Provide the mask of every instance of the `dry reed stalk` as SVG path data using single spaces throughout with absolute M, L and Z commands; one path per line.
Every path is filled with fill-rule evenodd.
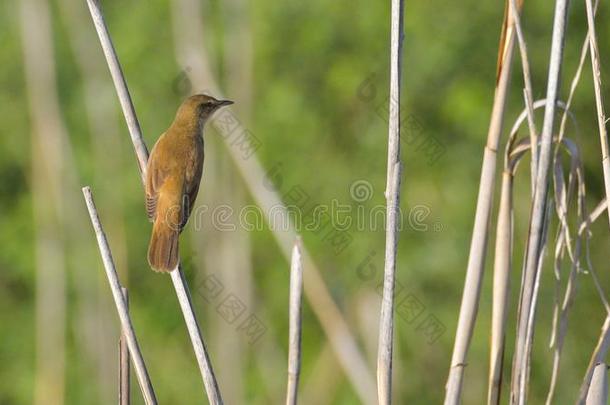
M 587 18 L 589 29 L 585 43 L 582 50 L 580 62 L 571 88 L 569 101 L 570 103 L 585 60 L 588 42 L 591 57 L 596 104 L 600 137 L 600 143 L 602 151 L 602 163 L 606 196 L 610 190 L 610 164 L 608 161 L 608 154 L 607 135 L 605 125 L 606 121 L 601 93 L 601 84 L 599 54 L 595 32 L 594 17 L 597 10 L 598 1 L 593 7 L 591 0 L 586 0 L 586 4 Z M 559 338 L 558 344 L 556 348 L 553 376 L 547 400 L 547 404 L 552 403 L 552 396 L 557 379 L 559 356 L 558 351 L 560 352 L 563 341 L 563 337 L 567 328 L 566 309 L 562 313 L 562 323 L 557 329 L 563 333 Z M 564 303 L 564 307 L 570 305 L 573 300 L 573 289 L 572 285 L 575 281 L 574 268 L 571 273 Z M 592 267 L 590 266 L 592 276 L 601 299 L 607 309 L 609 308 L 603 289 Z M 593 369 L 591 364 L 580 392 L 580 403 L 584 403 L 584 397 L 586 394 L 584 387 L 587 384 Z M 583 230 L 586 230 L 589 224 L 589 218 L 585 218 L 581 223 L 578 231 L 577 242 L 579 242 Z M 592 215 L 596 216 L 601 213 L 598 208 Z M 563 135 L 564 125 L 562 121 L 561 132 L 561 136 Z M 600 344 L 603 340 L 603 333 L 600 339 Z M 576 245 L 578 250 L 580 245 Z M 601 349 L 600 345 L 597 346 Z
M 524 99 L 526 107 L 528 122 L 528 127 L 530 135 L 530 142 L 532 151 L 531 156 L 531 171 L 532 195 L 534 191 L 534 186 L 535 176 L 537 172 L 538 152 L 538 135 L 534 120 L 533 97 L 529 59 L 527 52 L 527 46 L 522 31 L 520 19 L 520 10 L 523 4 L 523 0 L 518 5 L 515 0 L 509 0 L 511 15 L 518 41 L 520 52 L 524 82 Z
M 570 88 L 569 94 L 568 98 L 566 102 L 566 108 L 563 113 L 560 127 L 559 132 L 559 138 L 561 139 L 565 131 L 565 127 L 567 119 L 568 111 L 570 111 L 571 105 L 575 91 L 579 83 L 582 72 L 586 58 L 588 54 L 589 48 L 589 33 L 587 33 L 583 44 L 581 48 L 581 53 L 578 66 L 571 83 Z M 596 14 L 599 2 L 599 0 L 596 0 L 594 8 L 594 14 Z
M 142 181 L 146 178 L 146 166 L 148 158 L 148 150 L 143 140 L 139 124 L 121 67 L 104 20 L 103 14 L 97 0 L 86 0 L 89 8 L 117 93 L 129 131 L 137 159 Z M 222 399 L 209 357 L 194 312 L 190 295 L 187 284 L 179 264 L 170 274 L 185 321 L 210 403 L 214 405 L 222 404 Z
M 488 399 L 491 403 L 499 402 L 499 394 L 498 389 L 501 383 L 501 369 L 498 368 L 501 363 L 501 359 L 504 343 L 503 338 L 505 327 L 502 317 L 502 312 L 506 303 L 502 300 L 506 298 L 507 290 L 507 285 L 500 281 L 507 277 L 507 273 L 502 273 L 502 266 L 507 264 L 504 257 L 499 257 L 500 269 L 497 280 L 494 271 L 494 280 L 498 281 L 498 284 L 494 283 L 494 296 L 497 298 L 494 302 L 494 308 L 498 308 L 494 313 L 492 335 L 492 344 L 490 370 L 490 383 Z M 533 124 L 533 110 L 543 105 L 545 100 L 536 102 L 535 108 L 531 101 L 531 89 L 529 69 L 525 44 L 521 31 L 519 17 L 515 15 L 515 25 L 520 45 L 523 66 L 525 85 L 526 88 L 524 92 L 526 108 L 517 121 L 511 132 L 511 140 L 516 135 L 516 131 L 523 120 L 524 115 L 528 120 L 528 124 L 530 131 L 530 145 L 536 147 L 532 142 L 536 139 L 535 132 L 535 127 Z M 497 241 L 505 245 L 501 252 L 505 252 L 508 246 L 499 233 Z M 565 229 L 567 229 L 567 221 L 564 214 L 560 214 L 560 218 Z M 511 0 L 511 6 L 514 11 L 516 7 L 513 0 Z M 575 272 L 572 270 L 570 281 L 574 279 Z M 564 117 L 571 116 L 566 108 Z M 568 295 L 575 290 L 568 288 Z M 562 104 L 558 102 L 558 106 L 563 108 Z M 502 232 L 500 226 L 497 232 Z M 569 251 L 571 245 L 567 244 Z M 566 303 L 571 301 L 566 298 Z M 533 149 L 532 154 L 537 153 Z M 564 308 L 564 314 L 568 310 Z M 507 152 L 511 151 L 509 146 Z M 573 265 L 573 270 L 577 268 Z M 499 289 L 495 288 L 496 284 Z
M 605 295 L 589 259 L 588 252 L 589 224 L 596 219 L 591 217 L 599 215 L 598 208 L 588 217 L 584 209 L 584 181 L 581 167 L 577 172 L 580 181 L 578 202 L 579 206 L 580 224 L 576 238 L 576 256 L 570 251 L 569 230 L 567 223 L 567 208 L 560 213 L 561 233 L 562 242 L 558 240 L 555 263 L 556 291 L 559 287 L 559 280 L 558 255 L 563 255 L 564 249 L 560 247 L 563 240 L 573 263 L 561 313 L 561 317 L 559 321 L 559 292 L 556 293 L 556 301 L 553 319 L 553 331 L 550 345 L 555 348 L 552 379 L 547 398 L 547 404 L 551 403 L 558 375 L 561 350 L 565 333 L 567 329 L 567 313 L 575 294 L 576 272 L 580 270 L 579 258 L 583 235 L 583 231 L 587 231 L 584 236 L 587 252 L 587 258 L 592 276 L 600 297 L 606 308 L 609 308 Z M 589 48 L 589 33 L 588 33 L 582 46 L 579 64 L 571 83 L 569 94 L 563 114 L 559 131 L 559 145 L 564 136 L 566 123 L 570 108 L 576 88 L 579 82 Z M 599 1 L 596 0 L 593 13 L 596 13 Z M 558 146 L 555 152 L 555 160 L 557 161 Z
M 488 404 L 499 404 L 501 396 L 505 343 L 506 325 L 508 305 L 510 274 L 512 266 L 513 220 L 512 213 L 513 209 L 512 192 L 514 173 L 518 163 L 526 150 L 523 140 L 515 145 L 516 129 L 511 134 L 506 148 L 504 169 L 503 174 L 496 236 L 495 257 L 494 261 L 492 323 L 490 345 L 490 357 L 488 391 Z M 525 113 L 530 116 L 529 108 L 526 106 Z M 531 135 L 527 147 L 531 147 Z
M 593 7 L 591 1 L 586 0 L 587 21 L 589 29 L 587 37 L 590 46 L 591 60 L 597 112 L 598 114 L 598 122 L 604 179 L 605 192 L 607 202 L 610 191 L 610 163 L 608 160 L 608 145 L 606 127 L 605 128 L 606 121 L 601 90 L 601 70 L 597 42 L 594 17 L 597 10 L 597 1 Z M 606 355 L 610 341 L 610 317 L 607 317 L 605 322 L 597 345 L 592 358 L 580 391 L 579 402 L 582 404 L 593 373 L 593 366 L 603 359 Z M 595 278 L 596 284 L 607 309 L 609 307 L 597 278 Z M 605 203 L 608 213 L 608 217 L 610 221 L 610 204 Z M 605 396 L 607 397 L 607 388 L 605 378 L 604 379 Z M 599 211 L 597 208 L 594 213 Z M 605 376 L 605 367 L 604 369 L 604 378 Z
M 497 404 L 500 399 L 500 389 L 502 385 L 502 371 L 504 347 L 505 342 L 507 299 L 509 291 L 509 279 L 512 245 L 512 202 L 510 198 L 512 194 L 512 183 L 517 165 L 526 152 L 531 151 L 531 135 L 529 140 L 524 139 L 516 143 L 517 132 L 526 118 L 529 118 L 534 110 L 545 106 L 546 100 L 538 100 L 530 107 L 526 106 L 515 122 L 511 130 L 505 153 L 505 167 L 504 171 L 496 237 L 496 250 L 494 268 L 494 283 L 489 382 L 488 393 L 488 403 Z M 556 159 L 556 167 L 559 171 L 555 170 L 556 180 L 558 214 L 562 219 L 562 223 L 566 222 L 567 205 L 574 188 L 573 184 L 575 179 L 578 181 L 579 220 L 585 221 L 584 204 L 584 182 L 582 164 L 580 160 L 580 154 L 575 144 L 566 138 L 562 142 L 569 153 L 571 160 L 570 184 L 566 190 L 562 180 L 561 167 Z M 564 302 L 563 318 L 571 300 L 566 297 L 572 297 L 573 288 L 570 282 Z M 574 278 L 579 265 L 577 260 L 572 259 L 573 265 L 570 280 Z M 569 235 L 565 238 L 560 238 L 557 245 L 563 246 L 560 241 L 565 239 L 570 240 L 569 231 L 562 226 L 560 236 L 564 235 L 564 230 Z M 557 107 L 565 109 L 565 105 L 558 101 Z M 577 239 L 577 251 L 580 252 L 580 239 Z M 554 142 L 560 142 L 559 138 Z M 580 256 L 576 253 L 576 259 Z M 568 111 L 569 116 L 574 119 Z
M 608 405 L 608 386 L 607 365 L 604 363 L 600 363 L 595 367 L 586 402 L 586 405 Z
M 362 402 L 366 404 L 374 404 L 375 385 L 365 360 L 340 311 L 329 292 L 317 266 L 303 246 L 304 278 L 304 293 L 330 342 L 337 357 L 352 386 Z M 265 221 L 270 222 L 269 213 L 271 212 L 286 220 L 287 229 L 270 228 L 285 258 L 290 261 L 293 242 L 297 236 L 294 225 L 289 220 L 290 216 L 279 194 L 266 179 L 266 173 L 255 154 L 245 158 L 240 145 L 232 141 L 231 134 L 248 133 L 247 129 L 236 120 L 230 129 L 221 122 L 213 120 L 213 125 L 225 141 L 226 146 L 248 189 L 265 216 Z M 200 90 L 206 89 L 221 97 L 219 89 L 210 71 L 204 51 L 200 4 L 193 0 L 173 0 L 172 11 L 175 45 L 178 63 L 182 66 L 190 66 L 189 78 L 194 88 Z
M 298 239 L 294 245 L 292 256 L 290 271 L 290 287 L 289 310 L 289 342 L 288 365 L 288 381 L 287 388 L 286 405 L 297 405 L 297 395 L 301 365 L 301 306 L 303 283 L 303 271 L 302 258 L 300 248 L 300 242 Z
M 602 164 L 604 176 L 604 186 L 606 194 L 606 202 L 610 191 L 610 163 L 608 160 L 608 148 L 606 128 L 606 121 L 601 91 L 601 77 L 600 70 L 599 53 L 595 31 L 595 13 L 597 10 L 597 1 L 594 8 L 590 0 L 586 0 L 587 18 L 589 29 L 587 37 L 589 44 L 591 56 L 591 65 L 593 72 L 593 82 L 595 93 L 595 102 L 597 110 L 598 121 L 602 158 Z M 599 341 L 592 358 L 580 391 L 580 403 L 583 403 L 593 372 L 593 366 L 604 359 L 610 343 L 610 318 L 606 318 Z M 610 221 L 610 204 L 605 205 L 609 213 L 608 217 Z
M 513 228 L 512 209 L 512 190 L 513 174 L 511 168 L 505 168 L 502 179 L 502 184 L 496 236 L 495 256 L 493 274 L 493 294 L 492 317 L 492 326 L 490 344 L 490 362 L 488 392 L 488 405 L 499 404 L 501 392 L 506 324 L 508 302 L 511 265 Z
M 512 265 L 512 239 L 513 235 L 512 200 L 512 191 L 514 171 L 516 162 L 512 163 L 510 157 L 516 133 L 516 131 L 512 133 L 506 148 L 505 165 L 503 173 L 497 226 L 496 231 L 496 242 L 494 259 L 493 280 L 492 325 L 490 343 L 490 359 L 488 385 L 488 405 L 499 404 L 500 400 L 503 372 L 504 350 L 508 304 L 510 273 Z M 526 110 L 528 117 L 530 113 Z
M 553 330 L 551 338 L 550 347 L 554 347 L 554 355 L 552 376 L 546 403 L 548 405 L 552 404 L 554 392 L 557 383 L 561 356 L 567 330 L 568 314 L 575 298 L 577 282 L 577 276 L 581 271 L 581 254 L 583 242 L 583 238 L 577 235 L 572 253 L 570 230 L 567 217 L 569 204 L 573 197 L 575 185 L 577 186 L 577 201 L 578 221 L 581 222 L 586 220 L 585 203 L 584 171 L 580 157 L 580 152 L 574 143 L 564 137 L 561 142 L 569 151 L 571 160 L 570 173 L 567 188 L 565 184 L 561 159 L 555 158 L 555 173 L 554 177 L 555 191 L 555 204 L 560 221 L 555 251 L 555 261 L 554 265 L 556 282 L 556 300 L 553 319 Z M 561 262 L 566 251 L 571 262 L 571 267 L 563 299 L 560 303 L 560 274 Z M 575 227 L 579 228 L 578 222 Z
M 557 212 L 561 223 L 558 241 L 556 247 L 556 267 L 558 258 L 557 254 L 562 254 L 566 247 L 573 261 L 574 257 L 570 250 L 570 244 L 561 241 L 570 240 L 566 217 L 567 213 L 567 206 L 569 199 L 574 187 L 574 178 L 577 178 L 579 182 L 578 201 L 581 208 L 584 204 L 584 180 L 582 176 L 582 168 L 580 162 L 579 153 L 575 145 L 567 139 L 561 142 L 562 138 L 558 138 L 554 141 L 557 145 L 561 143 L 570 151 L 571 161 L 570 184 L 568 188 L 571 191 L 567 192 L 563 181 L 563 169 L 555 153 L 555 173 Z M 529 115 L 527 106 L 516 121 L 510 134 L 509 149 L 513 148 L 510 145 L 516 134 L 526 115 Z M 531 143 L 525 144 L 521 140 L 510 154 L 512 155 L 523 154 L 527 148 L 531 148 Z M 539 100 L 534 103 L 534 110 L 545 105 L 546 100 Z M 556 101 L 557 107 L 567 109 L 561 101 Z M 579 214 L 581 218 L 586 217 L 579 208 Z M 573 119 L 572 114 L 568 111 L 565 112 Z M 513 164 L 517 164 L 516 160 Z
M 604 373 L 607 369 L 607 365 L 600 363 L 606 357 L 610 343 L 610 315 L 607 316 L 601 329 L 601 333 L 597 344 L 595 348 L 582 384 L 579 391 L 579 397 L 576 403 L 578 405 L 589 405 L 589 395 L 591 394 L 593 383 L 598 384 L 599 382 L 594 381 L 598 366 L 604 365 Z M 600 404 L 607 404 L 607 387 L 604 386 L 606 399 L 604 402 L 600 402 Z M 605 383 L 607 386 L 607 376 L 604 376 Z
M 590 47 L 590 53 L 592 65 L 593 80 L 595 95 L 600 141 L 600 145 L 602 157 L 602 166 L 603 170 L 606 199 L 608 200 L 610 196 L 610 165 L 608 143 L 606 124 L 606 117 L 604 109 L 602 93 L 601 72 L 601 67 L 595 29 L 595 23 L 593 6 L 590 0 L 585 0 L 587 13 L 587 19 L 589 28 L 588 35 Z M 610 224 L 610 208 L 608 208 L 608 218 Z
M 556 105 L 559 88 L 568 0 L 557 0 L 556 4 L 552 38 L 545 111 L 541 137 L 541 147 L 530 221 L 526 254 L 519 307 L 517 336 L 513 366 L 511 397 L 511 404 L 524 404 L 526 400 L 526 390 L 529 378 L 529 361 L 534 330 L 537 284 L 543 248 L 543 236 L 547 215 L 548 174 L 552 157 L 552 138 Z
M 201 335 L 200 328 L 194 313 L 191 297 L 187 282 L 184 278 L 180 263 L 170 274 L 189 334 L 200 370 L 204 383 L 209 402 L 213 405 L 219 405 L 223 403 L 219 388 L 216 379 L 203 337 Z
M 602 327 L 598 342 L 594 350 L 582 383 L 579 392 L 579 398 L 577 404 L 580 405 L 584 405 L 586 400 L 594 370 L 596 365 L 604 361 L 610 347 L 610 313 L 606 318 Z
M 583 234 L 589 231 L 588 227 L 598 219 L 603 213 L 603 212 L 607 210 L 607 205 L 605 197 L 598 204 L 591 212 L 588 216 L 585 222 L 583 222 L 578 230 L 579 234 Z
M 559 310 L 557 306 L 554 319 L 554 330 L 552 340 L 555 350 L 553 374 L 551 385 L 547 399 L 547 403 L 551 403 L 552 396 L 556 379 L 563 342 L 567 328 L 567 315 L 575 296 L 576 275 L 581 271 L 580 261 L 582 242 L 580 236 L 576 240 L 574 251 L 572 253 L 570 232 L 567 222 L 568 206 L 575 193 L 577 197 L 578 221 L 586 221 L 587 216 L 584 208 L 585 196 L 584 173 L 579 151 L 574 142 L 568 139 L 561 140 L 557 137 L 553 142 L 562 144 L 569 155 L 571 164 L 568 186 L 565 185 L 563 170 L 560 159 L 556 156 L 554 168 L 555 200 L 557 215 L 560 219 L 560 225 L 555 250 L 555 269 L 557 281 L 557 296 L 559 296 L 559 267 L 565 251 L 568 252 L 572 264 L 563 304 L 557 303 L 556 306 L 561 305 L 561 317 L 559 321 Z M 520 141 L 511 154 L 516 158 L 531 146 Z M 519 128 L 517 124 L 511 134 L 511 140 Z M 524 113 L 519 117 L 518 124 L 522 121 Z M 577 222 L 577 228 L 581 225 Z M 557 103 L 560 108 L 561 103 Z M 516 160 L 513 164 L 518 164 Z
M 390 174 L 392 182 L 387 192 L 387 212 L 386 245 L 383 290 L 380 319 L 377 364 L 378 404 L 388 405 L 392 402 L 392 366 L 393 340 L 394 290 L 398 234 L 397 221 L 400 198 L 400 190 L 401 164 L 399 159 L 394 165 Z
M 377 364 L 377 388 L 379 404 L 390 405 L 392 398 L 392 374 L 394 295 L 398 234 L 397 219 L 400 206 L 401 165 L 400 156 L 400 89 L 402 60 L 403 22 L 403 0 L 392 0 L 391 5 L 390 69 L 389 98 L 388 137 L 386 196 L 386 232 L 383 289 L 380 319 Z
M 118 401 L 119 405 L 130 405 L 130 374 L 129 351 L 125 333 L 121 331 L 119 342 L 119 394 Z M 122 286 L 121 291 L 125 301 L 127 312 L 129 309 L 129 303 L 128 290 Z
M 82 190 L 86 203 L 91 221 L 96 237 L 106 273 L 120 320 L 123 332 L 125 336 L 138 381 L 146 404 L 151 405 L 158 404 L 155 395 L 138 343 L 129 315 L 126 301 L 121 290 L 121 286 L 118 277 L 110 249 L 97 212 L 91 191 L 89 187 L 84 187 Z
M 445 405 L 458 405 L 460 401 L 463 378 L 469 348 L 476 320 L 485 260 L 496 167 L 497 151 L 502 130 L 514 48 L 514 38 L 515 34 L 511 9 L 506 2 L 503 28 L 499 48 L 497 71 L 497 80 L 486 145 L 484 151 L 474 224 L 459 316 L 449 374 L 446 387 Z

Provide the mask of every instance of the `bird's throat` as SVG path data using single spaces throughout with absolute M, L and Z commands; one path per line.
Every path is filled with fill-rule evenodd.
M 178 134 L 182 136 L 191 138 L 203 135 L 203 129 L 205 125 L 206 119 L 201 117 L 186 119 L 179 119 L 175 120 L 172 124 L 173 131 L 170 132 Z

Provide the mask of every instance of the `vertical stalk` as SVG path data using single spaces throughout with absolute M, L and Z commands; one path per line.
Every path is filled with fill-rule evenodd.
M 535 179 L 537 171 L 538 153 L 538 137 L 536 127 L 534 122 L 533 93 L 531 82 L 531 78 L 527 48 L 524 36 L 522 32 L 519 14 L 524 0 L 520 0 L 518 4 L 516 0 L 508 0 L 510 8 L 510 15 L 512 18 L 512 24 L 516 33 L 520 52 L 524 82 L 524 99 L 527 113 L 528 123 L 528 128 L 530 133 L 531 157 L 531 174 L 532 196 L 535 188 Z
M 601 75 L 601 68 L 599 58 L 599 53 L 595 29 L 595 14 L 597 3 L 593 6 L 590 0 L 585 0 L 586 5 L 587 19 L 589 28 L 588 37 L 590 48 L 593 76 L 598 122 L 604 179 L 605 193 L 608 202 L 610 193 L 610 167 L 605 115 L 602 96 Z M 610 317 L 607 317 L 605 322 L 596 348 L 583 383 L 581 387 L 579 400 L 582 405 L 586 390 L 591 380 L 593 372 L 593 366 L 604 359 L 608 350 L 610 343 Z M 608 213 L 608 217 L 610 222 L 610 204 L 606 204 L 606 209 Z M 589 404 L 589 398 L 587 398 L 587 404 Z M 607 387 L 605 387 L 606 393 L 607 398 Z
M 289 338 L 288 371 L 288 377 L 286 405 L 296 405 L 300 371 L 301 365 L 301 303 L 303 283 L 303 271 L 302 258 L 298 239 L 293 248 L 290 272 L 290 287 L 289 310 Z
M 119 405 L 130 405 L 130 374 L 129 351 L 125 333 L 121 330 L 119 341 Z M 128 290 L 121 286 L 121 291 L 125 301 L 127 312 L 129 309 L 129 303 Z
M 577 403 L 579 405 L 584 405 L 586 400 L 594 371 L 597 364 L 604 362 L 610 346 L 610 315 L 607 316 L 602 327 L 598 342 L 590 360 L 587 370 L 579 391 L 579 399 Z
M 520 300 L 518 319 L 517 338 L 513 366 L 511 400 L 511 404 L 524 404 L 526 400 L 526 391 L 529 378 L 529 360 L 534 330 L 534 324 L 536 301 L 536 284 L 542 249 L 542 240 L 547 208 L 548 176 L 552 155 L 552 139 L 556 105 L 560 82 L 560 74 L 562 61 L 568 0 L 557 0 L 555 11 L 548 79 L 545 111 L 541 137 L 541 144 L 535 190 L 532 206 L 523 281 Z
M 608 139 L 606 127 L 606 118 L 604 108 L 602 95 L 601 68 L 595 28 L 594 9 L 591 0 L 585 0 L 586 6 L 587 18 L 589 29 L 589 40 L 595 96 L 598 119 L 598 123 L 604 180 L 606 201 L 610 195 L 610 167 L 608 143 Z M 609 222 L 610 220 L 610 204 L 607 207 Z
M 511 8 L 507 7 L 502 35 L 499 46 L 498 73 L 493 105 L 486 145 L 484 151 L 475 217 L 465 280 L 450 369 L 446 388 L 445 405 L 457 405 L 460 401 L 464 370 L 466 365 L 468 352 L 477 315 L 485 260 L 496 167 L 497 151 L 503 126 L 505 109 L 513 55 L 515 34 L 510 13 Z
M 204 383 L 210 404 L 215 405 L 223 403 L 216 379 L 207 350 L 206 346 L 200 331 L 199 325 L 194 313 L 190 292 L 188 286 L 181 269 L 180 263 L 170 274 L 184 318 L 189 334 Z
M 501 388 L 502 382 L 507 310 L 508 303 L 512 247 L 512 188 L 513 180 L 510 168 L 505 168 L 503 173 L 501 197 L 496 234 L 495 256 L 493 280 L 493 297 L 492 320 L 488 397 L 488 405 L 496 405 L 500 403 Z
M 586 405 L 607 405 L 608 401 L 608 384 L 607 367 L 605 363 L 600 363 L 595 367 L 594 371 L 591 384 L 586 401 Z
M 386 231 L 384 277 L 380 321 L 377 366 L 377 387 L 379 404 L 390 405 L 392 397 L 392 370 L 393 336 L 394 293 L 395 275 L 398 235 L 397 219 L 400 201 L 401 168 L 400 155 L 400 101 L 401 67 L 403 32 L 403 0 L 392 0 L 391 5 L 390 85 L 387 172 L 386 193 Z

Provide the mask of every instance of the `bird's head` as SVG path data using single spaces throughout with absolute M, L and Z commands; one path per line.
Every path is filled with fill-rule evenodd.
M 198 94 L 189 97 L 182 103 L 177 112 L 176 119 L 181 121 L 185 119 L 191 121 L 197 121 L 201 126 L 205 123 L 207 119 L 211 117 L 214 113 L 216 111 L 222 107 L 233 104 L 233 101 L 227 100 L 219 100 L 211 96 L 202 94 Z

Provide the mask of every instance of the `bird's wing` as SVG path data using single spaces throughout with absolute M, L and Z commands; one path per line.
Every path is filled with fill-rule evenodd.
M 191 213 L 193 209 L 198 192 L 199 186 L 199 181 L 193 183 L 191 187 L 187 188 L 185 196 L 187 198 L 183 198 L 183 205 L 184 203 L 183 210 L 182 221 L 180 229 L 182 230 L 186 224 Z
M 156 211 L 158 195 L 158 191 L 165 180 L 166 174 L 166 170 L 158 164 L 156 152 L 155 154 L 156 144 L 150 155 L 147 166 L 146 181 L 145 189 L 146 199 L 145 203 L 146 207 L 147 216 L 150 222 L 154 222 Z
M 185 226 L 190 216 L 195 204 L 196 198 L 198 194 L 202 172 L 204 159 L 203 152 L 203 145 L 198 144 L 194 152 L 201 155 L 191 160 L 195 163 L 195 164 L 187 169 L 185 189 L 185 198 L 183 200 L 183 212 L 181 229 Z

